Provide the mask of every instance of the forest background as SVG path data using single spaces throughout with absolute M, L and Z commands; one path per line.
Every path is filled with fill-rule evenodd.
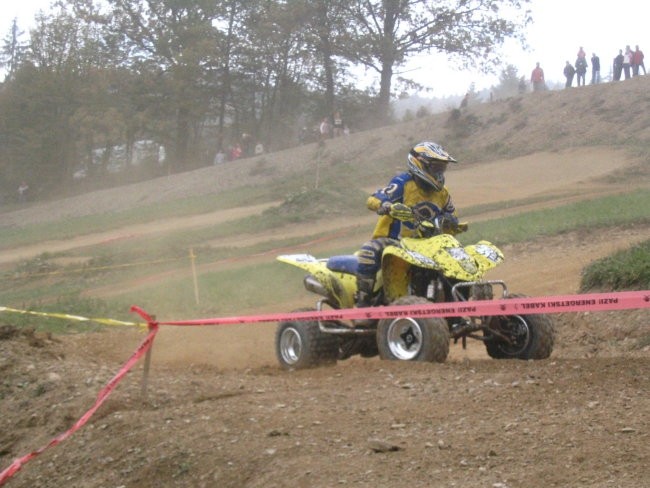
M 514 66 L 503 65 L 499 48 L 506 40 L 524 43 L 525 28 L 531 21 L 529 0 L 369 1 L 318 0 L 186 0 L 61 0 L 52 11 L 37 15 L 35 26 L 26 34 L 15 21 L 3 41 L 1 62 L 7 75 L 0 89 L 0 192 L 5 203 L 14 203 L 20 182 L 28 182 L 30 200 L 53 198 L 211 165 L 217 150 L 242 141 L 242 133 L 271 152 L 315 138 L 315 127 L 324 118 L 340 111 L 347 126 L 356 132 L 396 121 L 392 103 L 408 90 L 419 86 L 416 80 L 405 78 L 399 69 L 412 57 L 428 53 L 442 53 L 459 66 L 472 66 L 487 71 L 501 70 L 500 84 L 490 91 L 495 98 L 515 95 L 521 80 Z M 406 118 L 428 113 L 424 106 L 399 115 Z M 367 88 L 359 77 L 375 77 L 379 82 Z M 460 102 L 455 99 L 444 99 L 445 109 Z M 469 86 L 470 96 L 478 97 Z

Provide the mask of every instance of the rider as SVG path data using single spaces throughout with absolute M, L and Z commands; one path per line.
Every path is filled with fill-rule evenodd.
M 444 174 L 448 164 L 458 162 L 438 144 L 434 142 L 422 142 L 415 145 L 409 152 L 407 158 L 408 171 L 396 175 L 385 188 L 378 190 L 369 197 L 366 204 L 369 209 L 376 212 L 380 216 L 373 232 L 372 239 L 364 244 L 358 254 L 356 307 L 370 307 L 376 274 L 381 266 L 381 258 L 383 251 L 388 245 L 397 244 L 400 237 L 408 237 L 415 233 L 415 226 L 412 222 L 404 221 L 414 214 L 424 221 L 442 215 L 454 224 L 458 223 L 450 194 L 446 187 Z M 355 320 L 355 325 L 369 325 L 370 320 Z

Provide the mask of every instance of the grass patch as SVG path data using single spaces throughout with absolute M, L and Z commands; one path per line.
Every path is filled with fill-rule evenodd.
M 544 236 L 556 235 L 583 228 L 602 228 L 605 233 L 608 227 L 650 222 L 650 216 L 647 210 L 650 206 L 650 193 L 646 189 L 626 194 L 609 196 L 598 199 L 579 202 L 556 208 L 534 211 L 470 225 L 470 230 L 466 233 L 458 236 L 465 245 L 481 239 L 487 239 L 498 245 L 521 242 Z
M 278 304 L 285 303 L 305 294 L 301 279 L 304 272 L 275 261 L 274 257 L 269 257 L 269 261 L 265 263 L 201 274 L 198 278 L 199 304 L 196 303 L 192 279 L 188 277 L 166 282 L 164 286 L 155 286 L 130 292 L 128 298 L 145 310 L 154 314 L 161 319 L 184 319 L 191 317 L 245 315 L 251 310 L 265 309 L 270 310 L 279 310 Z
M 583 270 L 580 287 L 581 292 L 593 290 L 621 290 L 628 289 L 645 290 L 650 289 L 650 239 L 631 248 L 599 260 L 592 263 Z
M 19 310 L 36 311 L 40 314 L 64 314 L 90 318 L 122 320 L 132 322 L 141 322 L 140 317 L 128 316 L 123 312 L 128 309 L 118 307 L 103 300 L 80 297 L 79 291 L 59 296 L 53 303 L 26 303 Z M 103 329 L 104 325 L 97 322 L 76 320 L 54 316 L 46 317 L 36 314 L 3 312 L 2 316 L 3 322 L 21 328 L 31 328 L 40 332 L 49 332 L 57 334 L 69 334 L 83 332 L 93 332 Z

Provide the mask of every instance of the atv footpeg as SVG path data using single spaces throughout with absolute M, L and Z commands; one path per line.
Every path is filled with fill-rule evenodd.
M 333 320 L 335 321 L 318 321 L 318 325 L 321 332 L 332 334 L 374 334 L 376 329 L 364 327 L 360 325 L 353 327 L 341 321 Z M 322 311 L 325 304 L 330 305 L 326 300 L 320 300 L 315 307 L 318 312 Z
M 469 333 L 479 331 L 480 327 L 468 320 L 464 320 L 464 321 L 453 324 L 450 331 L 452 338 L 457 339 L 462 336 L 466 335 Z

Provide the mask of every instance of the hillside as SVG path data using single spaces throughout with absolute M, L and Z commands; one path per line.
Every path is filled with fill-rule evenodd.
M 650 473 L 650 310 L 555 315 L 557 342 L 551 359 L 539 361 L 491 360 L 480 343 L 454 344 L 445 364 L 400 363 L 354 358 L 323 369 L 281 372 L 274 357 L 274 324 L 181 328 L 162 327 L 155 341 L 146 396 L 142 391 L 143 365 L 141 361 L 79 432 L 33 459 L 7 483 L 7 487 L 309 487 L 356 486 L 369 487 L 646 488 Z M 23 261 L 78 260 L 133 246 L 146 259 L 156 252 L 155 242 L 184 233 L 205 253 L 239 248 L 241 255 L 199 263 L 198 276 L 203 280 L 228 270 L 231 278 L 218 289 L 204 288 L 201 312 L 246 314 L 288 310 L 313 304 L 314 298 L 301 289 L 301 271 L 286 281 L 272 266 L 274 257 L 291 241 L 291 251 L 327 256 L 333 249 L 356 249 L 367 237 L 375 217 L 369 214 L 329 214 L 310 222 L 288 220 L 276 229 L 214 235 L 199 231 L 254 217 L 271 218 L 262 212 L 285 201 L 286 181 L 308 185 L 340 172 L 360 195 L 385 182 L 387 176 L 404 167 L 405 149 L 422 138 L 437 140 L 462 162 L 447 174 L 458 207 L 477 222 L 638 189 L 650 191 L 650 90 L 650 76 L 620 83 L 534 94 L 353 135 L 318 145 L 308 145 L 247 160 L 0 213 L 0 229 L 34 237 L 17 245 L 0 248 L 5 297 L 40 285 L 43 304 L 56 303 L 56 293 L 75 279 L 36 275 L 13 281 Z M 11 314 L 3 314 L 0 329 L 0 410 L 0 471 L 18 457 L 42 447 L 77 421 L 144 338 L 141 329 L 111 327 L 95 333 L 47 334 L 13 327 Z M 517 292 L 535 295 L 576 293 L 582 268 L 593 260 L 650 238 L 650 223 L 601 230 L 582 229 L 502 246 L 507 262 L 493 271 Z M 163 311 L 181 319 L 174 307 L 183 298 L 159 293 L 159 288 L 192 282 L 185 263 L 163 268 L 81 275 L 77 279 L 85 297 L 136 303 L 155 315 Z M 243 191 L 252 184 L 264 194 L 259 200 L 234 207 L 214 208 L 200 214 L 151 219 L 148 208 L 201 194 L 208 202 L 236 186 Z M 122 212 L 142 213 L 128 224 L 100 230 L 80 227 L 76 236 L 60 240 L 35 232 L 48 222 L 62 226 L 86 221 L 77 218 Z M 237 270 L 258 269 L 260 283 L 238 282 Z M 286 301 L 269 304 L 263 298 L 275 288 L 288 289 Z M 237 303 L 226 290 L 246 289 L 247 299 Z M 310 202 L 318 211 L 329 202 Z M 23 302 L 0 304 L 20 308 Z
M 650 113 L 645 109 L 650 100 L 650 77 L 638 77 L 622 83 L 605 84 L 561 91 L 534 93 L 508 100 L 470 106 L 456 118 L 449 112 L 430 116 L 422 119 L 369 131 L 351 134 L 348 138 L 328 141 L 322 149 L 315 143 L 265 155 L 117 188 L 99 191 L 55 202 L 47 202 L 9 213 L 0 213 L 0 226 L 18 226 L 76 216 L 118 211 L 193 196 L 207 195 L 242 186 L 259 186 L 283 179 L 292 174 L 315 171 L 317 163 L 331 165 L 343 162 L 372 168 L 378 161 L 381 168 L 387 166 L 393 170 L 403 168 L 404 155 L 409 146 L 421 140 L 434 140 L 444 145 L 463 165 L 585 146 L 608 146 L 626 149 L 648 163 L 647 148 L 650 142 Z M 366 183 L 377 185 L 385 183 L 383 177 Z

